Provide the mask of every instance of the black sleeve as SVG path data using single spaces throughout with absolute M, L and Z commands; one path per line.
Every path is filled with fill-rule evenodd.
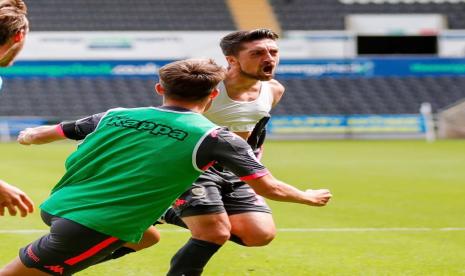
M 65 136 L 70 139 L 77 140 L 81 140 L 85 138 L 89 134 L 93 132 L 104 115 L 106 113 L 98 113 L 75 121 L 67 122 L 62 122 L 61 125 Z
M 203 140 L 198 149 L 196 159 L 198 167 L 204 169 L 213 163 L 217 163 L 233 172 L 236 176 L 243 178 L 253 178 L 262 176 L 268 173 L 267 169 L 261 164 L 255 156 L 252 149 L 247 143 L 247 142 L 237 135 L 224 129 L 219 129 L 213 132 Z

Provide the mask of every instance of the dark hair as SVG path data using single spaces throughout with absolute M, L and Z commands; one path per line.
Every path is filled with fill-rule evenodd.
M 0 0 L 0 45 L 4 45 L 9 39 L 22 30 L 28 31 L 28 21 L 26 15 L 27 10 L 26 6 L 22 0 Z
M 279 37 L 279 35 L 271 30 L 267 29 L 254 29 L 256 30 L 244 31 L 237 31 L 229 34 L 222 38 L 220 42 L 220 46 L 224 55 L 227 56 L 233 55 L 234 56 L 238 54 L 242 49 L 242 44 L 246 42 L 256 41 L 254 40 L 268 39 L 277 40 Z
M 160 82 L 165 90 L 165 96 L 174 99 L 186 101 L 196 101 L 201 100 L 210 95 L 211 91 L 226 77 L 226 70 L 222 67 L 218 65 L 211 59 L 188 59 L 170 63 L 160 68 L 159 72 Z

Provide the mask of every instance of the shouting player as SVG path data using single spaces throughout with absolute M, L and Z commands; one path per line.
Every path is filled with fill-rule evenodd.
M 191 231 L 192 237 L 173 257 L 168 275 L 199 275 L 212 255 L 229 239 L 246 246 L 262 246 L 268 244 L 275 237 L 275 226 L 270 209 L 262 198 L 248 185 L 230 171 L 219 166 L 214 166 L 201 176 L 186 193 L 182 195 L 173 209 Z M 279 62 L 279 51 L 276 41 L 279 35 L 266 28 L 249 31 L 239 31 L 231 33 L 222 38 L 220 45 L 228 63 L 228 70 L 226 78 L 220 85 L 220 95 L 212 101 L 211 105 L 204 115 L 216 124 L 226 127 L 250 143 L 255 153 L 259 155 L 263 141 L 264 129 L 270 111 L 280 100 L 284 92 L 284 87 L 277 81 L 273 79 L 276 66 Z M 169 210 L 164 218 L 168 223 L 180 224 Z
M 193 237 L 173 256 L 168 276 L 186 275 L 200 275 L 208 261 L 228 239 L 245 246 L 265 246 L 275 237 L 275 226 L 270 209 L 262 198 L 248 185 L 230 171 L 219 166 L 215 165 L 197 179 L 193 186 L 178 199 L 173 207 L 165 213 L 164 218 L 166 222 L 189 228 Z M 228 63 L 228 70 L 226 78 L 220 85 L 220 95 L 214 99 L 204 115 L 216 124 L 224 126 L 249 142 L 255 153 L 260 155 L 265 133 L 264 129 L 268 119 L 270 110 L 279 102 L 284 92 L 284 87 L 277 81 L 273 79 L 276 67 L 279 62 L 279 49 L 276 43 L 278 35 L 267 28 L 248 31 L 239 31 L 231 33 L 222 38 L 220 45 Z M 123 247 L 114 253 L 113 259 L 134 250 Z M 148 246 L 146 241 L 141 249 Z

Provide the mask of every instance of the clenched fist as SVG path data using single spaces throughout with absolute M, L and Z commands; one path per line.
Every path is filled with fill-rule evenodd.
M 319 189 L 315 190 L 309 189 L 304 192 L 308 195 L 310 201 L 309 205 L 316 206 L 325 206 L 328 202 L 331 199 L 332 195 L 328 189 Z

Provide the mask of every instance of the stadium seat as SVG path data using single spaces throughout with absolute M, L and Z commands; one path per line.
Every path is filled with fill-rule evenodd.
M 379 78 L 332 78 L 310 79 L 284 79 L 280 80 L 286 88 L 286 93 L 281 102 L 274 110 L 273 114 L 286 115 L 325 114 L 418 114 L 421 103 L 428 102 L 432 104 L 434 112 L 465 97 L 465 91 L 459 87 L 465 85 L 465 77 L 415 77 L 403 78 L 397 77 Z
M 119 0 L 75 0 L 71 1 L 49 0 L 32 0 L 27 2 L 29 9 L 29 17 L 33 31 L 89 31 L 124 30 L 128 31 L 169 30 L 234 30 L 235 26 L 230 13 L 224 1 L 210 0 L 203 0 L 200 5 L 198 1 L 182 0 L 138 0 L 136 5 L 133 1 Z
M 465 11 L 465 2 L 460 2 L 454 3 L 442 1 L 435 1 L 435 3 L 418 3 L 421 1 L 416 1 L 410 4 L 402 3 L 395 3 L 392 1 L 386 1 L 380 4 L 371 2 L 363 4 L 359 1 L 352 1 L 330 0 L 321 1 L 317 0 L 270 0 L 276 14 L 281 24 L 283 30 L 342 30 L 345 28 L 344 23 L 344 17 L 348 14 L 356 14 L 371 13 L 379 14 L 432 13 L 437 13 L 444 14 L 448 20 L 448 27 L 451 29 L 465 29 L 465 18 L 463 15 Z
M 4 79 L 4 92 L 0 94 L 0 116 L 36 116 L 63 119 L 71 119 L 104 111 L 110 108 L 119 107 L 132 107 L 158 105 L 161 103 L 161 98 L 156 96 L 154 90 L 154 80 L 145 78 L 121 78 L 117 79 L 103 78 L 82 78 L 18 78 Z

